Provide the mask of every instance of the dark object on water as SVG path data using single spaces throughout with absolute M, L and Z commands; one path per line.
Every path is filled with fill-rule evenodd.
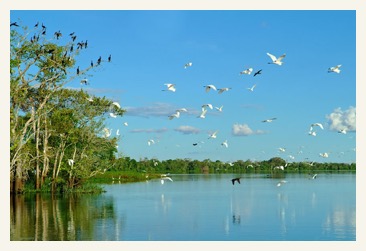
M 237 177 L 239 178 L 235 178 L 231 180 L 233 185 L 235 184 L 235 180 L 236 181 L 240 184 L 240 178 L 242 177 Z

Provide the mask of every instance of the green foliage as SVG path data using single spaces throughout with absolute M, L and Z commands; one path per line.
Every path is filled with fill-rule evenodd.
M 122 116 L 125 111 L 113 105 L 113 101 L 105 97 L 93 97 L 82 90 L 65 89 L 65 85 L 74 79 L 82 76 L 99 65 L 86 67 L 76 72 L 75 66 L 77 57 L 86 47 L 77 46 L 77 41 L 71 40 L 66 44 L 60 44 L 58 39 L 46 37 L 44 28 L 35 28 L 30 31 L 27 27 L 11 29 L 10 90 L 11 101 L 10 108 L 10 133 L 11 137 L 10 145 L 11 165 L 10 163 L 11 190 L 20 191 L 31 184 L 36 191 L 71 191 L 83 187 L 87 180 L 112 166 L 115 159 L 117 139 L 112 137 L 108 138 L 102 133 L 105 117 L 112 111 L 116 114 Z M 93 98 L 92 102 L 88 99 Z M 73 160 L 72 164 L 68 161 Z

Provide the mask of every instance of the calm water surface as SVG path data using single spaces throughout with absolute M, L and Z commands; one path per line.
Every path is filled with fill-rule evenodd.
M 57 196 L 43 195 L 17 196 L 11 200 L 11 240 L 94 240 L 117 241 L 145 241 L 149 240 L 164 241 L 260 241 L 356 241 L 356 174 L 318 174 L 317 179 L 309 179 L 306 174 L 287 175 L 284 179 L 266 178 L 266 175 L 242 175 L 241 184 L 232 185 L 231 180 L 235 175 L 231 174 L 211 175 L 172 175 L 173 182 L 166 181 L 162 185 L 160 180 L 127 184 L 109 184 L 103 186 L 107 192 L 101 195 Z M 287 182 L 277 187 L 278 181 L 285 179 Z

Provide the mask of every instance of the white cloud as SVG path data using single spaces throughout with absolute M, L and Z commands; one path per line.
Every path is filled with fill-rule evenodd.
M 134 129 L 129 132 L 133 133 L 163 133 L 168 131 L 168 129 L 166 128 L 163 128 L 159 129 Z
M 181 126 L 175 129 L 174 130 L 178 132 L 180 132 L 184 134 L 196 134 L 200 133 L 200 129 L 190 126 L 186 125 L 187 126 Z
M 153 104 L 149 106 L 139 107 L 123 107 L 126 111 L 125 115 L 128 116 L 150 117 L 168 116 L 175 112 L 176 109 L 173 105 L 165 103 L 153 103 Z
M 265 132 L 261 130 L 257 130 L 253 131 L 247 124 L 234 124 L 232 128 L 232 134 L 235 136 L 247 136 L 255 134 L 264 134 Z
M 325 116 L 328 120 L 330 130 L 334 130 L 339 131 L 337 130 L 345 129 L 348 131 L 356 131 L 356 108 L 354 107 L 349 107 L 348 109 L 344 111 L 343 112 L 341 108 L 337 108 L 330 114 Z

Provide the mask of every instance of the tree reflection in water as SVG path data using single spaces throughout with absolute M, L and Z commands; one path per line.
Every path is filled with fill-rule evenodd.
M 116 222 L 115 212 L 112 198 L 101 195 L 84 195 L 73 194 L 65 196 L 61 195 L 39 194 L 27 195 L 10 195 L 10 239 L 15 241 L 22 240 L 36 240 L 49 241 L 54 240 L 58 241 L 73 240 L 95 240 L 97 236 L 101 236 L 104 240 L 116 237 L 113 233 L 119 232 L 122 222 Z M 111 224 L 115 226 L 114 229 L 110 229 Z M 101 197 L 96 200 L 95 196 Z

